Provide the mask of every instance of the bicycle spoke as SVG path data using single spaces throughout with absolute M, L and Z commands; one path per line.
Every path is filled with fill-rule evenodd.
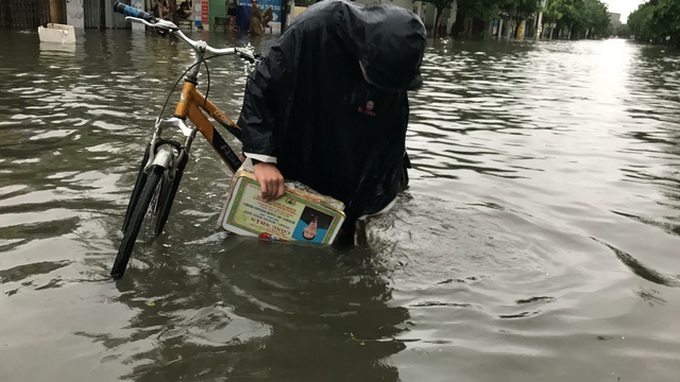
M 149 207 L 147 208 L 143 222 L 141 241 L 145 243 L 151 243 L 156 237 L 155 231 L 160 211 L 160 201 L 163 199 L 162 196 L 163 191 L 167 183 L 167 178 L 165 175 L 164 178 L 159 182 L 154 191 Z

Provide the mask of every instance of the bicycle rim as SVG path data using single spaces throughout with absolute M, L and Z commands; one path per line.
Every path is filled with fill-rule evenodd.
M 167 172 L 162 174 L 162 178 L 156 186 L 152 194 L 151 200 L 146 210 L 141 229 L 140 230 L 141 237 L 137 238 L 146 243 L 150 243 L 161 233 L 155 231 L 158 224 L 164 200 L 165 200 L 170 188 L 172 185 L 168 179 Z
M 129 261 L 131 254 L 144 220 L 147 218 L 147 212 L 157 192 L 165 173 L 165 168 L 158 166 L 153 166 L 148 176 L 136 203 L 131 212 L 131 217 L 127 228 L 123 235 L 123 237 L 110 274 L 114 279 L 118 279 L 122 277 Z

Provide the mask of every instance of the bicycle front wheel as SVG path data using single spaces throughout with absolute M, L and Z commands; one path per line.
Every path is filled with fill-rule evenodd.
M 131 206 L 130 218 L 125 231 L 110 274 L 114 279 L 118 279 L 122 277 L 126 269 L 131 254 L 144 220 L 156 215 L 158 204 L 160 200 L 159 196 L 162 192 L 165 177 L 167 179 L 166 169 L 161 166 L 156 165 L 151 167 L 149 174 L 139 195 L 134 206 Z
M 160 201 L 158 215 L 153 234 L 156 237 L 161 234 L 169 216 L 170 212 L 172 206 L 183 175 L 183 172 L 188 160 L 188 154 L 183 148 L 179 155 L 179 162 L 175 170 L 174 180 L 168 182 L 167 187 L 164 187 Z
M 136 205 L 144 185 L 146 184 L 147 175 L 144 171 L 147 162 L 149 157 L 150 145 L 147 145 L 142 161 L 139 168 L 138 174 L 126 211 L 123 224 L 121 231 L 124 233 L 127 229 L 132 215 L 132 208 Z

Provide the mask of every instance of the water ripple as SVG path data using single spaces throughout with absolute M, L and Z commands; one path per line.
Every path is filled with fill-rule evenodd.
M 138 243 L 127 276 L 116 283 L 105 281 L 119 242 L 118 231 L 146 141 L 167 93 L 193 55 L 176 41 L 136 32 L 87 30 L 72 50 L 39 44 L 34 33 L 11 33 L 0 53 L 5 89 L 0 96 L 0 305 L 14 314 L 2 316 L 3 360 L 14 365 L 8 380 L 92 380 L 93 370 L 101 380 L 345 380 L 431 381 L 552 380 L 563 374 L 578 380 L 648 380 L 651 363 L 657 380 L 674 380 L 677 374 L 680 267 L 676 261 L 680 240 L 680 55 L 620 40 L 566 42 L 466 42 L 432 39 L 423 62 L 424 88 L 411 94 L 407 149 L 412 163 L 410 188 L 400 196 L 393 210 L 369 223 L 369 247 L 343 251 L 259 242 L 226 234 L 217 227 L 230 175 L 206 144 L 196 144 L 166 230 L 154 243 Z M 211 98 L 234 118 L 241 105 L 248 66 L 236 60 L 211 60 Z M 249 42 L 236 35 L 196 32 L 218 46 Z M 265 51 L 273 39 L 250 42 Z

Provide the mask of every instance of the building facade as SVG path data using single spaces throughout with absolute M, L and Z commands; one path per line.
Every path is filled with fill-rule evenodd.
M 117 0 L 1 0 L 0 5 L 0 26 L 15 29 L 33 29 L 50 22 L 69 24 L 78 29 L 144 29 L 143 25 L 133 24 L 125 21 L 123 17 L 113 13 L 113 6 Z M 227 16 L 227 2 L 232 0 L 186 0 L 191 6 L 192 12 L 188 20 L 180 24 L 180 28 L 201 28 L 205 30 L 214 30 Z M 304 11 L 305 7 L 296 7 L 294 0 L 256 0 L 263 11 L 271 6 L 273 13 L 273 19 L 270 23 L 269 33 L 278 33 L 298 15 Z M 404 0 L 355 0 L 365 5 L 390 4 L 411 10 L 422 19 L 429 33 L 433 32 L 437 10 L 432 4 L 420 1 Z M 456 1 L 454 0 L 452 7 L 445 9 L 441 16 L 440 27 L 449 33 L 456 16 Z M 122 0 L 127 4 L 151 13 L 156 0 Z M 238 17 L 249 20 L 253 0 L 237 0 L 239 11 Z M 182 0 L 166 0 L 172 14 Z M 285 8 L 290 10 L 287 14 Z

